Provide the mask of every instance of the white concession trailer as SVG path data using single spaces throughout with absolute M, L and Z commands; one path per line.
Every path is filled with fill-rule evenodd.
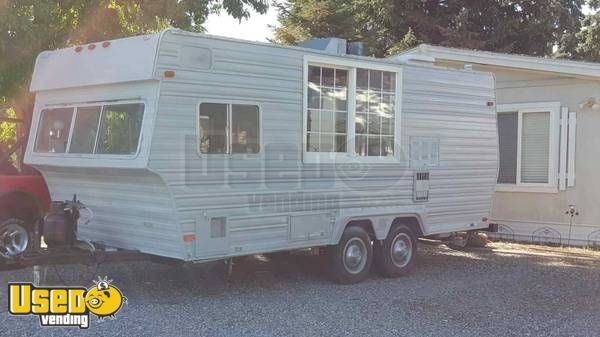
M 79 223 L 76 238 L 184 261 L 201 262 L 252 254 L 326 246 L 335 280 L 344 283 L 358 282 L 368 275 L 372 262 L 387 276 L 399 276 L 411 270 L 416 253 L 416 238 L 487 228 L 498 168 L 498 145 L 493 77 L 490 73 L 405 64 L 397 61 L 345 54 L 344 48 L 320 50 L 230 39 L 169 29 L 158 34 L 107 41 L 41 53 L 37 59 L 31 87 L 36 96 L 32 129 L 25 160 L 42 172 L 54 200 L 67 200 L 76 195 L 95 215 Z

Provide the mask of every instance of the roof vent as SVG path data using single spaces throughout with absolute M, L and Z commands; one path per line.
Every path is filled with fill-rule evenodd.
M 298 46 L 317 50 L 326 51 L 324 52 L 340 55 L 346 54 L 347 50 L 347 43 L 345 39 L 337 38 L 322 38 L 318 39 L 313 39 L 305 41 L 299 43 Z
M 363 42 L 358 41 L 356 42 L 351 42 L 347 43 L 347 48 L 346 50 L 347 54 L 354 55 L 364 56 L 365 55 L 365 51 L 364 44 Z

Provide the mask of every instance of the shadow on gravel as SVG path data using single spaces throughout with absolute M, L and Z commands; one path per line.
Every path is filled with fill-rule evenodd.
M 140 262 L 120 262 L 108 263 L 97 266 L 68 265 L 52 266 L 47 269 L 47 285 L 91 285 L 91 281 L 99 276 L 107 276 L 115 281 L 130 298 L 142 298 L 153 303 L 174 304 L 189 300 L 194 297 L 206 297 L 233 296 L 237 294 L 250 294 L 257 289 L 276 292 L 285 290 L 290 287 L 309 290 L 315 286 L 343 290 L 345 286 L 334 285 L 326 277 L 326 257 L 280 253 L 276 254 L 250 256 L 237 259 L 230 276 L 227 267 L 223 262 L 215 262 L 207 264 L 191 264 L 175 266 L 144 261 Z M 515 268 L 526 267 L 539 272 L 567 273 L 575 268 L 600 268 L 600 258 L 587 256 L 568 256 L 565 252 L 555 248 L 550 249 L 524 245 L 512 245 L 493 243 L 490 247 L 456 251 L 439 242 L 422 242 L 419 246 L 418 264 L 413 274 L 398 280 L 391 280 L 380 277 L 375 273 L 363 283 L 415 282 L 424 284 L 433 278 L 454 278 L 458 275 L 468 275 L 474 279 L 485 277 L 491 268 L 503 268 L 508 274 Z M 0 272 L 0 279 L 4 285 L 9 281 L 32 282 L 32 273 L 30 269 L 6 272 Z M 0 297 L 4 297 L 6 290 L 4 286 L 0 290 Z

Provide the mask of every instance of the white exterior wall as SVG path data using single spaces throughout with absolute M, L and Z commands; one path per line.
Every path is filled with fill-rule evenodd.
M 564 213 L 572 203 L 581 214 L 575 217 L 570 243 L 585 246 L 596 246 L 600 244 L 600 179 L 596 176 L 600 171 L 600 158 L 597 154 L 600 146 L 600 111 L 588 107 L 580 108 L 580 104 L 590 98 L 600 99 L 600 80 L 570 77 L 566 75 L 510 69 L 504 69 L 487 66 L 474 66 L 474 69 L 494 72 L 497 78 L 496 91 L 498 104 L 538 102 L 558 102 L 570 112 L 575 112 L 577 120 L 576 139 L 575 185 L 562 190 L 558 190 L 548 193 L 520 192 L 508 192 L 500 191 L 495 193 L 492 215 L 493 220 L 501 224 L 501 236 L 510 239 L 539 242 L 544 241 L 564 244 L 568 244 L 569 223 L 570 217 Z M 439 65 L 462 68 L 464 63 L 441 61 Z
M 79 200 L 92 210 L 94 217 L 88 224 L 81 220 L 78 229 L 78 237 L 82 239 L 102 242 L 109 246 L 139 250 L 143 252 L 176 258 L 184 258 L 183 240 L 174 211 L 172 198 L 161 177 L 147 169 L 148 156 L 150 149 L 150 142 L 155 118 L 158 93 L 158 81 L 145 81 L 107 85 L 99 85 L 75 88 L 41 91 L 37 93 L 32 122 L 32 128 L 25 158 L 25 162 L 38 168 L 46 180 L 52 199 L 56 201 L 71 200 L 75 193 Z M 134 158 L 104 157 L 96 157 L 87 155 L 39 153 L 33 152 L 41 110 L 45 107 L 90 102 L 105 102 L 119 99 L 143 101 L 145 105 L 139 152 Z
M 149 167 L 164 179 L 172 193 L 183 234 L 196 234 L 196 242 L 186 244 L 191 257 L 204 258 L 246 254 L 275 249 L 293 248 L 336 243 L 347 220 L 365 218 L 373 220 L 377 235 L 384 237 L 395 216 L 415 214 L 422 217 L 424 234 L 445 233 L 481 225 L 482 217 L 488 216 L 497 172 L 497 142 L 494 107 L 486 104 L 494 101 L 493 78 L 489 74 L 391 65 L 402 71 L 401 128 L 397 143 L 398 161 L 394 163 L 342 164 L 307 164 L 302 157 L 303 121 L 303 57 L 307 54 L 324 55 L 304 50 L 207 37 L 170 30 L 161 39 L 155 77 L 161 77 L 166 70 L 175 71 L 175 77 L 163 79 L 160 88 L 159 112 L 153 137 Z M 262 133 L 261 153 L 254 155 L 198 155 L 196 141 L 198 106 L 202 101 L 259 104 Z M 413 203 L 413 171 L 409 169 L 408 144 L 410 135 L 440 138 L 440 166 L 431 170 L 430 202 Z M 226 238 L 210 239 L 210 218 L 227 217 Z M 383 62 L 359 58 L 359 65 L 366 68 Z M 197 60 L 197 66 L 190 66 L 189 59 Z

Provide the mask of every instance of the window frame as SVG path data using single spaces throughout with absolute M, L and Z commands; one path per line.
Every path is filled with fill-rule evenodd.
M 560 112 L 561 106 L 560 102 L 530 102 L 524 103 L 498 104 L 496 108 L 496 114 L 507 112 L 517 112 L 518 119 L 517 140 L 517 153 L 516 184 L 502 183 L 496 183 L 496 191 L 503 192 L 521 192 L 544 193 L 558 193 L 559 144 Z M 548 183 L 524 183 L 521 181 L 522 127 L 523 115 L 527 113 L 533 113 L 535 112 L 547 112 L 550 114 L 549 135 L 548 162 Z
M 92 102 L 78 103 L 47 104 L 39 109 L 39 115 L 37 120 L 36 133 L 32 153 L 37 156 L 58 157 L 63 157 L 89 159 L 134 159 L 138 157 L 141 150 L 143 139 L 143 132 L 147 119 L 146 117 L 148 105 L 145 99 L 126 99 L 124 100 L 105 100 Z M 78 108 L 92 107 L 97 106 L 101 106 L 99 119 L 97 127 L 97 136 L 94 145 L 94 150 L 97 144 L 99 132 L 104 111 L 104 106 L 113 105 L 122 105 L 125 104 L 142 104 L 143 108 L 142 122 L 140 126 L 140 133 L 137 146 L 135 153 L 129 154 L 112 154 L 90 153 L 71 153 L 69 152 L 73 135 L 76 117 L 78 112 Z M 39 152 L 35 150 L 38 139 L 38 132 L 41 125 L 44 110 L 53 109 L 59 109 L 61 108 L 73 108 L 73 113 L 71 117 L 71 123 L 68 136 L 66 151 L 61 153 L 43 152 Z
M 305 55 L 303 61 L 303 84 L 302 125 L 302 151 L 304 163 L 350 163 L 354 162 L 369 163 L 400 163 L 400 140 L 402 101 L 402 67 L 398 65 L 369 63 L 365 60 L 344 59 L 332 56 L 325 56 Z M 356 153 L 355 144 L 356 88 L 356 68 L 392 72 L 396 74 L 395 81 L 394 132 L 394 151 L 392 156 L 360 156 Z M 308 71 L 309 66 L 343 69 L 348 71 L 347 100 L 347 152 L 307 152 L 308 134 L 307 126 L 308 110 Z
M 261 104 L 257 102 L 240 100 L 209 99 L 207 100 L 202 100 L 197 102 L 196 107 L 196 152 L 199 157 L 215 156 L 228 157 L 252 158 L 255 157 L 262 156 L 264 151 L 263 138 L 263 108 Z M 212 104 L 223 104 L 227 105 L 227 128 L 226 132 L 227 148 L 227 153 L 202 153 L 200 147 L 200 110 L 201 104 Z M 245 105 L 256 106 L 258 109 L 258 141 L 259 151 L 255 153 L 230 153 L 231 147 L 231 122 L 230 118 L 232 110 L 230 106 L 233 105 Z

